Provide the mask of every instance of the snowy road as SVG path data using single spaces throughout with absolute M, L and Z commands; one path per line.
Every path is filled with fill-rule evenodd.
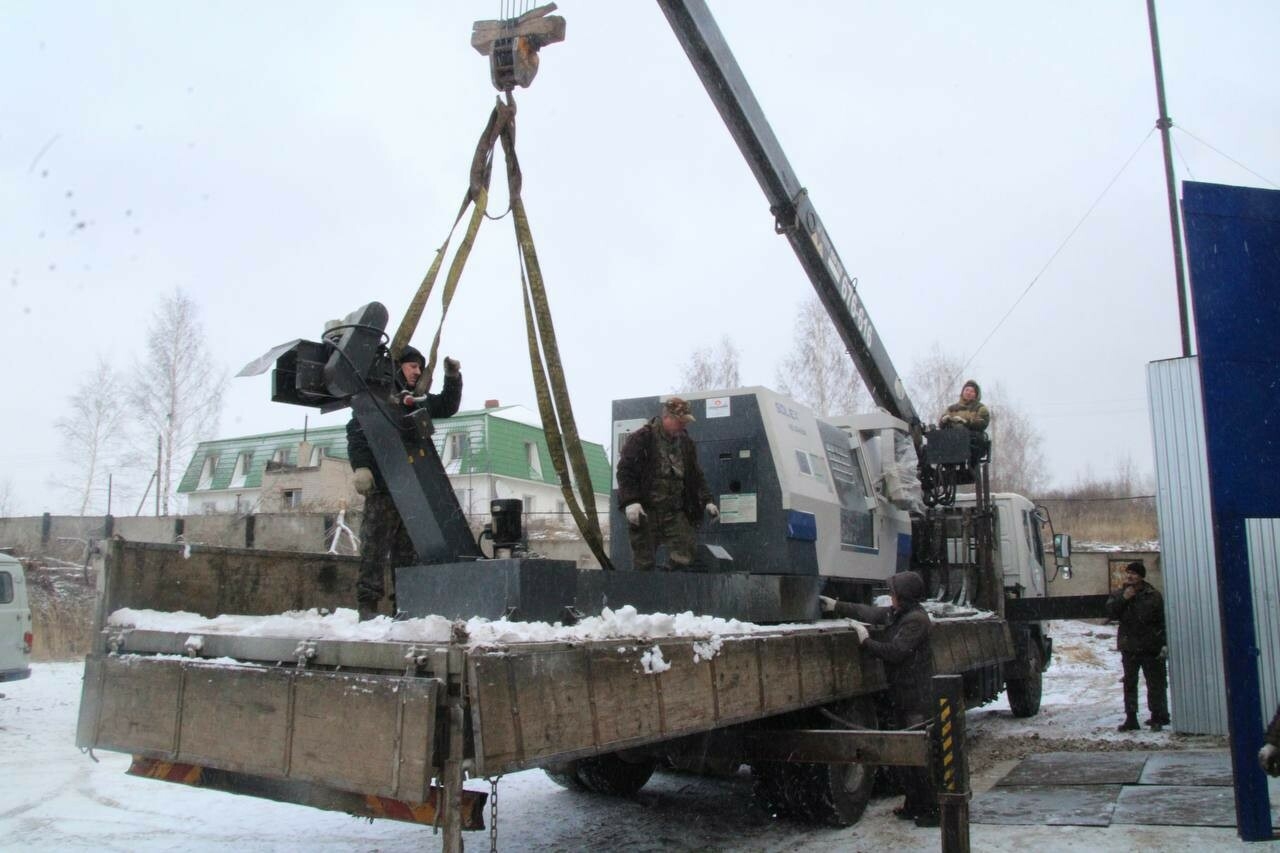
M 211 850 L 432 851 L 440 848 L 429 828 L 386 821 L 371 823 L 344 815 L 125 776 L 128 756 L 101 752 L 96 763 L 73 746 L 82 664 L 75 663 L 34 664 L 32 679 L 0 686 L 0 849 L 85 851 Z M 506 851 L 762 851 L 938 850 L 939 831 L 916 828 L 891 817 L 897 798 L 875 798 L 859 825 L 848 829 L 815 829 L 774 821 L 751 806 L 749 776 L 718 779 L 659 773 L 634 799 L 617 799 L 564 791 L 536 770 L 504 777 L 499 786 L 499 849 Z M 1108 638 L 1065 622 L 1057 634 L 1058 661 L 1048 674 L 1043 714 L 1035 721 L 1016 721 L 999 705 L 970 713 L 975 746 L 1002 758 L 1037 750 L 1040 738 L 1120 746 L 1125 741 L 1151 748 L 1200 745 L 1168 734 L 1121 736 L 1112 731 L 1119 718 L 1117 668 Z M 1102 851 L 1259 849 L 1239 842 L 1233 829 L 1114 826 L 1107 828 L 974 826 L 972 849 L 987 851 L 1061 850 Z M 488 848 L 484 833 L 468 833 L 468 850 Z M 974 778 L 979 791 L 993 779 L 990 772 Z

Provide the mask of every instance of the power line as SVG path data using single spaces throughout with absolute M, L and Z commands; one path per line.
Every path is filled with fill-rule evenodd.
M 1033 277 L 1021 294 L 974 351 L 949 384 L 953 384 L 965 371 L 977 355 L 1013 312 L 1086 221 L 1138 154 L 1155 131 L 1154 126 L 1147 133 L 1139 144 L 1068 234 L 1061 242 L 1038 272 Z
M 1275 188 L 1280 189 L 1280 185 L 1253 170 L 1238 160 L 1228 155 L 1183 127 L 1175 125 L 1175 128 L 1186 134 L 1196 141 L 1218 154 L 1255 177 Z

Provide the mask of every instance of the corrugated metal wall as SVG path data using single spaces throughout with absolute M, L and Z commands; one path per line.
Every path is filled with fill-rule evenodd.
M 1280 519 L 1246 519 L 1246 531 L 1257 642 L 1260 653 L 1259 661 L 1260 691 L 1264 724 L 1270 720 L 1280 700 Z
M 1161 545 L 1170 658 L 1169 669 L 1173 727 L 1178 732 L 1227 734 L 1225 685 L 1207 465 L 1199 367 L 1195 357 L 1152 362 L 1147 367 L 1157 486 L 1156 504 Z

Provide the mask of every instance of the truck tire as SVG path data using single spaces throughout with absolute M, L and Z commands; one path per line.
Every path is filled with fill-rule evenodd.
M 860 819 L 871 796 L 877 768 L 869 765 L 811 764 L 798 763 L 762 762 L 752 766 L 753 794 L 758 805 L 771 815 L 808 823 L 842 827 L 852 825 Z M 870 702 L 864 700 L 844 703 L 831 710 L 840 718 L 860 728 L 877 728 L 875 711 Z M 825 727 L 841 728 L 835 721 L 826 721 Z
M 616 796 L 627 796 L 637 793 L 647 782 L 655 770 L 655 762 L 651 760 L 640 762 L 625 761 L 614 754 L 610 753 L 577 760 L 576 777 L 588 790 L 600 794 Z
M 544 773 L 556 784 L 568 790 L 581 792 L 588 791 L 587 787 L 579 777 L 577 771 L 578 761 L 569 761 L 544 767 Z
M 1040 646 L 1033 637 L 1028 644 L 1027 665 L 1030 674 L 1026 678 L 1006 679 L 1006 691 L 1010 708 L 1014 717 L 1024 718 L 1034 716 L 1040 711 L 1043 687 L 1042 656 Z

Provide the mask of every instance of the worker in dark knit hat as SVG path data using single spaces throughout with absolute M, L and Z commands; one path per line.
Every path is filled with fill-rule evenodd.
M 1147 705 L 1151 715 L 1146 722 L 1152 731 L 1159 731 L 1170 722 L 1167 698 L 1167 642 L 1162 594 L 1146 581 L 1146 567 L 1140 560 L 1127 564 L 1122 586 L 1111 595 L 1107 603 L 1108 618 L 1119 622 L 1118 645 L 1122 657 L 1125 718 L 1118 728 L 1119 732 L 1138 730 L 1138 679 L 1140 672 L 1147 687 Z

